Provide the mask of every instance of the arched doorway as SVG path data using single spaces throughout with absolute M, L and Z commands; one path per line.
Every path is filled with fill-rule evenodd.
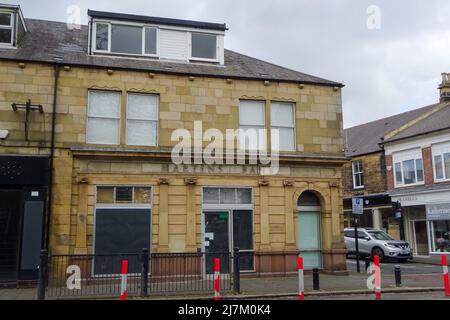
M 305 269 L 322 268 L 322 257 L 321 224 L 321 206 L 320 201 L 314 193 L 310 191 L 303 192 L 298 200 L 297 206 L 298 216 L 298 223 L 297 227 L 298 233 L 298 248 L 304 260 L 304 265 Z

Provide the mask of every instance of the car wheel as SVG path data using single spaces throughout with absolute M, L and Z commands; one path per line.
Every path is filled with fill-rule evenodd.
M 382 262 L 384 261 L 384 253 L 382 249 L 381 248 L 375 247 L 372 251 L 372 258 L 374 259 L 375 256 L 379 256 L 379 261 Z

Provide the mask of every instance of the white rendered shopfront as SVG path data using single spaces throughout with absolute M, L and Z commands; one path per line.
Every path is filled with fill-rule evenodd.
M 414 251 L 414 255 L 420 257 L 425 257 L 436 254 L 450 253 L 450 190 L 441 190 L 439 191 L 423 191 L 419 193 L 398 196 L 392 195 L 392 202 L 400 201 L 403 209 L 403 214 L 405 234 L 406 239 L 412 246 Z

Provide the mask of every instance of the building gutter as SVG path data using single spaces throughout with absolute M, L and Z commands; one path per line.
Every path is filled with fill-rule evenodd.
M 43 236 L 42 248 L 48 250 L 49 246 L 49 242 L 50 236 L 49 236 L 51 220 L 52 213 L 53 199 L 53 188 L 54 166 L 55 147 L 56 119 L 56 110 L 58 93 L 58 89 L 60 72 L 60 68 L 59 64 L 54 64 L 54 85 L 53 102 L 52 117 L 51 138 L 50 157 L 48 175 L 48 183 L 47 208 L 46 216 L 44 218 L 44 225 Z
M 379 144 L 382 145 L 400 141 L 414 138 L 430 134 L 437 133 L 443 131 L 449 130 L 450 129 L 450 125 L 446 127 L 429 131 L 412 135 L 410 136 L 394 139 L 387 140 Z
M 214 74 L 194 72 L 183 72 L 148 68 L 148 69 L 113 66 L 113 64 L 109 65 L 92 65 L 84 63 L 65 62 L 61 62 L 62 65 L 71 67 L 91 69 L 110 70 L 134 72 L 143 72 L 150 73 L 171 75 L 189 77 L 189 76 L 200 77 L 206 77 L 218 79 L 227 79 L 247 81 L 264 81 L 284 83 L 289 83 L 330 87 L 344 88 L 345 84 L 330 81 L 329 83 L 325 82 L 306 80 L 282 79 L 266 77 L 244 76 L 225 74 Z M 55 63 L 45 59 L 39 60 L 40 59 L 21 58 L 12 57 L 10 58 L 0 57 L 0 61 L 20 61 L 29 63 L 50 64 Z M 215 65 L 211 65 L 220 68 L 222 66 Z M 94 55 L 90 55 L 91 57 L 95 57 Z M 111 56 L 110 58 L 115 56 Z

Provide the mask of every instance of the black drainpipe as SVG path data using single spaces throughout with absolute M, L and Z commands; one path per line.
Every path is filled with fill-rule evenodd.
M 51 219 L 52 214 L 53 192 L 53 168 L 55 148 L 55 137 L 56 115 L 56 111 L 58 91 L 58 87 L 60 71 L 60 67 L 57 63 L 54 66 L 54 84 L 53 103 L 52 118 L 51 141 L 50 158 L 48 174 L 48 181 L 49 185 L 48 189 L 47 208 L 47 213 L 45 219 L 45 227 L 43 241 L 43 249 L 48 250 L 49 246 L 49 241 L 50 237 L 49 235 Z

